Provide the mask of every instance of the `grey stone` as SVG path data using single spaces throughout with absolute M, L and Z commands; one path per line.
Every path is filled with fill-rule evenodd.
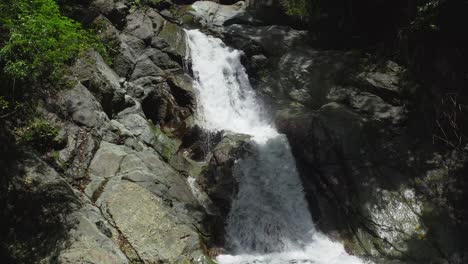
M 150 41 L 154 33 L 153 23 L 147 13 L 144 9 L 140 9 L 130 14 L 127 18 L 127 24 L 125 27 L 124 32 L 140 39 L 146 43 Z
M 164 39 L 170 46 L 175 52 L 175 53 L 183 59 L 186 55 L 186 36 L 184 30 L 179 26 L 177 24 L 166 21 L 163 25 L 162 29 L 159 33 L 158 37 Z
M 135 114 L 127 114 L 129 115 L 124 115 L 119 117 L 118 119 L 120 123 L 124 125 L 128 131 L 130 131 L 133 135 L 137 136 L 141 135 L 146 128 L 149 127 L 148 121 L 143 117 L 141 115 Z
M 105 200 L 107 210 L 118 227 L 137 252 L 139 257 L 146 263 L 150 263 L 159 261 L 168 262 L 184 261 L 184 256 L 190 255 L 190 253 L 200 249 L 198 234 L 190 227 L 186 225 L 178 224 L 178 220 L 169 209 L 164 204 L 161 198 L 156 197 L 142 187 L 134 183 L 128 182 L 122 182 Z M 185 257 L 186 261 L 195 260 Z M 198 258 L 203 255 L 200 250 Z
M 79 58 L 72 69 L 73 75 L 85 86 L 89 89 L 100 103 L 105 113 L 111 118 L 114 114 L 125 108 L 125 103 L 124 96 L 125 92 L 121 87 L 121 78 L 109 67 L 100 54 L 94 51 L 86 52 L 83 57 Z
M 23 194 L 14 199 L 31 199 L 17 202 L 23 203 L 24 216 L 18 216 L 20 226 L 10 231 L 16 233 L 15 238 L 9 245 L 17 247 L 14 253 L 17 261 L 22 262 L 48 263 L 56 261 L 60 263 L 75 263 L 85 261 L 91 263 L 128 263 L 127 259 L 113 239 L 117 235 L 116 230 L 112 228 L 102 216 L 97 208 L 91 205 L 90 201 L 71 186 L 53 169 L 33 155 L 28 154 L 25 158 L 19 161 L 22 168 L 21 175 L 16 175 L 15 189 L 11 189 L 10 192 L 15 192 L 15 195 Z M 103 234 L 96 226 L 96 222 L 101 222 L 101 226 L 108 230 L 107 235 Z M 24 237 L 22 229 L 27 230 L 29 238 L 23 242 L 17 237 Z M 23 253 L 20 246 L 26 247 L 28 251 Z M 42 247 L 45 254 L 37 254 Z M 14 203 L 12 208 L 18 205 Z M 34 211 L 38 208 L 42 208 L 38 211 Z
M 223 138 L 214 148 L 206 169 L 202 173 L 199 177 L 196 178 L 196 182 L 201 188 L 214 201 L 218 211 L 220 211 L 223 216 L 227 216 L 231 204 L 231 200 L 235 195 L 237 183 L 232 171 L 234 163 L 242 155 L 246 153 L 245 148 L 249 141 L 250 137 L 246 135 L 236 134 L 226 134 Z
M 110 238 L 114 235 L 107 225 L 97 209 L 88 204 L 80 211 L 73 216 L 72 216 L 77 222 L 76 226 L 71 230 L 69 234 L 72 238 L 70 244 L 66 246 L 65 250 L 61 251 L 57 258 L 59 263 L 75 263 L 79 262 L 96 263 L 104 263 L 108 264 L 119 263 L 129 263 L 126 257 L 115 242 Z M 105 227 L 106 233 L 104 234 L 101 230 Z M 89 217 L 90 213 L 94 216 Z
M 308 33 L 304 31 L 295 30 L 288 27 L 278 26 L 263 26 L 259 27 L 247 25 L 242 25 L 236 24 L 225 27 L 223 33 L 229 44 L 248 53 L 253 55 L 256 52 L 263 51 L 265 55 L 278 57 L 291 50 L 290 47 L 295 47 L 306 46 L 308 39 Z
M 144 56 L 148 56 L 154 64 L 164 70 L 172 70 L 177 69 L 181 70 L 181 65 L 171 59 L 166 53 L 156 49 L 148 49 L 144 54 Z
M 118 174 L 121 169 L 121 163 L 123 159 L 131 150 L 123 146 L 116 145 L 103 141 L 100 147 L 96 153 L 88 169 L 90 181 L 85 188 L 85 192 L 90 198 L 97 199 L 102 191 L 103 186 L 108 179 L 114 177 Z
M 182 143 L 180 140 L 176 139 L 169 138 L 166 134 L 163 133 L 159 127 L 155 126 L 148 126 L 142 133 L 140 138 L 144 142 L 150 146 L 158 152 L 165 160 L 170 160 L 174 154 L 175 155 L 179 148 Z
M 119 48 L 119 53 L 113 58 L 113 62 L 112 67 L 117 74 L 126 78 L 130 75 L 133 69 L 136 62 L 136 57 L 135 59 L 134 51 L 132 51 L 128 44 L 124 42 L 121 42 Z
M 352 89 L 346 88 L 341 88 L 337 87 L 331 89 L 329 94 L 328 94 L 327 98 L 333 101 L 344 102 L 348 104 L 352 107 L 357 111 L 365 115 L 368 115 L 376 119 L 381 120 L 388 120 L 394 124 L 398 124 L 405 120 L 406 116 L 406 109 L 402 106 L 395 106 L 383 100 L 383 99 L 376 95 L 365 92 L 358 92 Z
M 124 32 L 119 35 L 119 37 L 120 41 L 125 44 L 129 47 L 132 53 L 132 56 L 136 56 L 140 54 L 141 52 L 145 50 L 146 46 L 145 42 L 141 39 L 132 35 L 129 33 Z
M 151 61 L 151 59 L 146 56 L 144 56 L 138 59 L 135 67 L 131 76 L 131 80 L 135 80 L 144 77 L 148 77 L 165 76 L 165 72 Z
M 86 53 L 83 57 L 78 59 L 72 70 L 74 74 L 77 78 L 80 81 L 94 93 L 97 94 L 98 98 L 104 94 L 113 92 L 120 89 L 120 84 L 119 80 L 120 78 L 107 64 L 99 53 L 92 51 Z
M 130 4 L 125 0 L 93 0 L 91 4 L 91 9 L 96 9 L 99 13 L 103 14 L 115 24 L 119 27 L 122 27 L 125 23 L 125 18 L 129 12 L 129 8 Z
M 192 10 L 190 12 L 201 25 L 205 27 L 221 26 L 228 20 L 240 14 L 245 13 L 245 9 L 246 5 L 242 0 L 233 5 L 223 5 L 210 1 L 198 1 L 191 5 Z
M 60 97 L 64 104 L 67 112 L 76 123 L 92 128 L 97 126 L 108 121 L 107 117 L 103 111 L 100 104 L 96 100 L 93 95 L 89 92 L 87 88 L 80 83 L 78 83 L 75 87 L 69 90 L 66 90 L 61 93 Z

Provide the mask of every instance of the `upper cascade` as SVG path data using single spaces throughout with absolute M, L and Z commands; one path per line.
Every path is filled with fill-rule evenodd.
M 198 30 L 189 30 L 188 33 L 189 56 L 191 56 L 193 71 L 196 78 L 195 87 L 198 93 L 198 117 L 200 125 L 206 129 L 216 131 L 224 130 L 253 136 L 258 141 L 265 141 L 278 135 L 277 131 L 270 123 L 266 115 L 262 105 L 256 98 L 255 94 L 249 82 L 248 76 L 245 69 L 242 65 L 240 58 L 243 52 L 228 47 L 219 39 L 207 36 Z

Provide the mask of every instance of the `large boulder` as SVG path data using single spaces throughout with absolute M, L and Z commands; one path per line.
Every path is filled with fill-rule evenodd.
M 205 228 L 210 235 L 209 239 L 207 239 L 208 246 L 216 248 L 221 248 L 225 246 L 225 224 L 230 210 L 233 197 L 237 194 L 238 183 L 234 174 L 234 165 L 236 161 L 243 156 L 248 154 L 246 147 L 250 139 L 248 135 L 234 134 L 225 134 L 222 138 L 214 142 L 211 150 L 205 158 L 203 165 L 196 175 L 191 175 L 190 182 L 192 189 L 198 200 L 204 207 L 209 216 L 205 220 Z M 196 143 L 191 147 L 196 147 Z
M 259 88 L 263 92 L 268 94 L 273 98 L 277 99 L 280 104 L 287 104 L 291 102 L 309 107 L 315 109 L 331 101 L 328 96 L 333 88 L 345 83 L 344 79 L 349 78 L 351 72 L 357 68 L 357 64 L 359 61 L 357 54 L 351 52 L 331 51 L 320 51 L 304 48 L 289 51 L 279 58 L 278 66 L 270 71 L 268 68 L 263 70 L 259 75 L 260 79 Z
M 166 82 L 159 83 L 155 85 L 151 84 L 146 85 L 145 92 L 142 102 L 142 109 L 147 118 L 151 120 L 153 124 L 159 126 L 166 134 L 181 138 L 192 125 L 193 120 L 192 116 L 195 110 L 195 95 L 190 78 L 185 75 L 174 75 Z
M 249 55 L 254 55 L 259 53 L 257 52 L 262 52 L 271 57 L 278 57 L 282 55 L 292 47 L 297 46 L 304 46 L 308 41 L 308 32 L 293 29 L 288 27 L 272 25 L 273 26 L 257 26 L 237 24 L 233 24 L 226 27 L 223 32 L 223 37 L 228 44 L 238 49 L 245 51 Z
M 211 1 L 198 1 L 191 5 L 191 9 L 189 12 L 200 25 L 204 27 L 219 27 L 223 26 L 226 21 L 244 13 L 245 13 L 246 4 L 242 1 L 238 1 L 236 4 L 230 5 L 225 5 L 221 4 Z
M 63 100 L 63 104 L 66 108 L 64 112 L 68 113 L 72 120 L 78 124 L 91 128 L 93 128 L 109 120 L 106 115 L 103 111 L 101 106 L 96 100 L 89 90 L 80 83 L 77 83 L 74 88 L 67 90 L 62 91 L 58 99 Z
M 118 231 L 101 216 L 99 209 L 87 202 L 81 210 L 71 215 L 77 225 L 71 229 L 69 235 L 71 239 L 64 243 L 64 248 L 59 254 L 57 258 L 59 263 L 75 263 L 83 261 L 92 263 L 96 262 L 109 264 L 114 263 L 129 263 L 127 257 L 122 251 L 116 241 L 118 238 Z
M 122 28 L 125 23 L 125 19 L 130 9 L 130 5 L 129 1 L 125 0 L 92 0 L 90 5 L 90 9 L 94 11 L 105 16 L 118 28 Z
M 245 148 L 250 136 L 234 134 L 227 134 L 214 148 L 212 151 L 213 154 L 208 163 L 208 167 L 203 171 L 201 177 L 197 178 L 197 182 L 201 187 L 219 207 L 219 211 L 226 217 L 229 211 L 232 199 L 235 195 L 237 187 L 236 181 L 233 172 L 233 163 L 245 153 Z
M 115 224 L 135 250 L 140 258 L 144 263 L 165 262 L 171 263 L 184 261 L 193 262 L 197 259 L 203 256 L 199 242 L 199 238 L 196 229 L 179 216 L 174 215 L 173 210 L 167 206 L 167 202 L 162 198 L 156 197 L 149 191 L 135 183 L 129 182 L 123 182 L 114 188 L 111 193 L 102 201 L 105 205 L 107 212 L 112 218 Z
M 196 227 L 199 223 L 203 214 L 198 209 L 198 204 L 191 192 L 187 180 L 168 165 L 151 149 L 136 151 L 128 147 L 102 142 L 101 147 L 96 154 L 90 166 L 90 181 L 85 192 L 100 207 L 106 217 L 120 232 L 120 240 L 124 240 L 127 245 L 125 250 L 126 254 L 146 263 L 161 261 L 165 262 L 190 261 L 203 257 Z
M 71 70 L 74 77 L 90 90 L 94 96 L 100 103 L 105 113 L 110 117 L 122 110 L 125 106 L 125 97 L 124 99 L 125 92 L 121 86 L 121 79 L 108 65 L 100 54 L 94 51 L 89 51 L 83 55 L 83 57 L 79 58 Z

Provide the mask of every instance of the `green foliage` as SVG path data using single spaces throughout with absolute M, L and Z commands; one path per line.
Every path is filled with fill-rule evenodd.
M 20 143 L 33 146 L 38 150 L 42 152 L 52 148 L 54 144 L 56 138 L 59 132 L 59 129 L 48 122 L 40 118 L 36 118 L 30 122 L 28 126 L 24 127 L 21 131 L 18 131 L 19 139 Z
M 156 5 L 160 4 L 161 0 L 136 0 L 142 3 L 143 4 L 152 5 Z
M 119 54 L 120 44 L 120 40 L 113 33 L 108 30 L 109 26 L 109 22 L 104 19 L 96 19 L 91 26 L 91 29 L 95 35 L 94 41 L 94 47 L 100 54 L 108 65 L 111 66 L 113 65 L 113 59 Z
M 439 30 L 439 26 L 437 24 L 437 19 L 439 15 L 440 5 L 440 0 L 431 0 L 429 1 L 425 1 L 417 7 L 417 14 L 414 20 L 410 23 L 410 27 L 409 27 L 411 31 L 423 31 L 428 32 L 435 31 Z
M 86 49 L 94 47 L 101 48 L 93 34 L 83 29 L 80 24 L 66 17 L 61 15 L 58 4 L 53 0 L 7 0 L 0 5 L 1 10 L 6 10 L 0 18 L 0 23 L 4 25 L 8 33 L 8 37 L 0 51 L 0 60 L 4 67 L 4 71 L 7 76 L 13 79 L 32 82 L 43 81 L 55 81 L 63 75 L 64 71 L 65 65 L 73 60 L 81 52 Z
M 132 0 L 133 3 L 137 5 L 146 5 L 150 6 L 155 7 L 162 3 L 163 2 L 165 1 L 161 0 Z
M 0 113 L 8 109 L 9 107 L 9 102 L 5 100 L 1 95 L 0 98 Z
M 283 0 L 283 6 L 285 7 L 287 15 L 294 16 L 301 18 L 301 19 L 306 17 L 310 14 L 309 13 L 310 0 Z

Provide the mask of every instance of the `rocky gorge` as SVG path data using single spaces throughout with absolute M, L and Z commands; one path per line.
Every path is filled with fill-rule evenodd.
M 84 24 L 97 26 L 99 35 L 113 44 L 114 53 L 110 64 L 98 51 L 90 50 L 80 56 L 70 68 L 65 88 L 39 99 L 37 111 L 60 130 L 49 149 L 42 154 L 30 146 L 18 148 L 8 126 L 0 126 L 1 148 L 1 200 L 2 224 L 0 228 L 2 258 L 8 263 L 213 263 L 217 255 L 229 252 L 225 239 L 225 224 L 240 184 L 232 171 L 235 162 L 251 152 L 250 136 L 223 131 L 214 133 L 205 130 L 197 124 L 197 96 L 185 29 L 197 28 L 224 41 L 228 46 L 243 51 L 242 61 L 254 90 L 265 103 L 273 123 L 288 139 L 295 158 L 310 212 L 318 230 L 342 244 L 348 253 L 379 263 L 464 263 L 468 262 L 466 207 L 467 147 L 441 148 L 433 142 L 437 132 L 432 121 L 435 110 L 431 108 L 439 94 L 423 87 L 423 82 L 405 65 L 386 58 L 378 58 L 359 49 L 328 49 L 318 46 L 313 32 L 293 21 L 276 22 L 270 18 L 281 13 L 278 1 L 144 1 L 140 3 L 124 0 L 75 0 L 63 4 L 67 15 Z

